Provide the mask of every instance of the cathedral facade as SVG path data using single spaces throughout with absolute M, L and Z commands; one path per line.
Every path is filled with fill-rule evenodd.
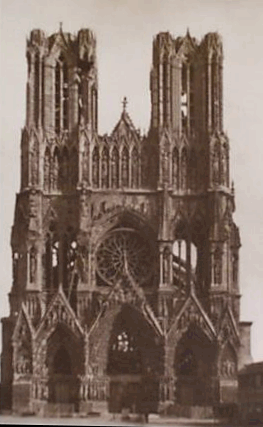
M 26 54 L 28 66 L 26 123 L 21 136 L 21 188 L 17 196 L 11 240 L 13 263 L 13 282 L 9 296 L 10 316 L 2 319 L 2 407 L 18 412 L 24 410 L 42 413 L 60 405 L 65 405 L 73 411 L 87 411 L 91 404 L 95 407 L 106 405 L 111 412 L 120 412 L 125 406 L 136 411 L 155 412 L 165 407 L 208 407 L 235 401 L 237 386 L 237 371 L 250 360 L 250 322 L 240 322 L 239 260 L 240 232 L 234 222 L 235 198 L 229 175 L 229 140 L 223 129 L 222 69 L 223 59 L 222 42 L 218 33 L 209 33 L 199 42 L 187 32 L 186 36 L 174 38 L 167 32 L 160 33 L 154 38 L 152 67 L 150 75 L 151 119 L 148 135 L 141 135 L 130 118 L 125 100 L 120 118 L 110 135 L 98 135 L 98 77 L 95 36 L 89 29 L 81 29 L 75 36 L 61 30 L 49 37 L 42 30 L 33 30 L 27 42 Z

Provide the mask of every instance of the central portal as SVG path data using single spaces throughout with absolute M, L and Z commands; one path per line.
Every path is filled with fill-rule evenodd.
M 113 413 L 120 413 L 124 408 L 134 413 L 156 412 L 158 400 L 158 374 L 161 370 L 162 358 L 162 348 L 157 337 L 152 328 L 146 321 L 140 312 L 128 305 L 124 305 L 121 311 L 115 320 L 109 345 L 107 372 L 110 378 L 110 388 L 109 411 Z

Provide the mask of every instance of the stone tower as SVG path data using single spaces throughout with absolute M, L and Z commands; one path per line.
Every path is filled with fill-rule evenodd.
M 216 33 L 209 33 L 199 43 L 187 33 L 185 37 L 174 38 L 168 33 L 158 33 L 153 42 L 153 61 L 150 79 L 152 111 L 149 133 L 143 137 L 135 128 L 127 112 L 125 100 L 120 119 L 110 135 L 98 136 L 98 88 L 95 35 L 89 29 L 81 29 L 76 36 L 60 31 L 48 37 L 42 30 L 33 30 L 27 42 L 27 60 L 28 66 L 26 123 L 21 135 L 21 188 L 17 196 L 11 242 L 13 258 L 13 284 L 9 295 L 10 315 L 3 319 L 2 376 L 2 407 L 20 412 L 26 409 L 40 413 L 52 413 L 62 407 L 68 411 L 88 411 L 91 404 L 100 407 L 108 404 L 110 412 L 118 412 L 125 406 L 138 412 L 145 411 L 155 412 L 165 406 L 188 407 L 198 406 L 209 407 L 236 400 L 237 370 L 250 360 L 250 322 L 240 322 L 239 259 L 240 238 L 238 229 L 233 220 L 235 207 L 234 190 L 230 185 L 229 170 L 229 140 L 223 130 L 222 71 L 223 57 L 221 37 Z

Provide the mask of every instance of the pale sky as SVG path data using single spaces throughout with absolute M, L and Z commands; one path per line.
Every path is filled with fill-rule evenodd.
M 136 127 L 148 131 L 150 114 L 149 74 L 151 65 L 152 45 L 153 36 L 161 31 L 170 31 L 174 36 L 185 35 L 188 26 L 191 34 L 199 40 L 208 32 L 218 31 L 224 37 L 224 127 L 230 139 L 231 155 L 231 175 L 235 182 L 236 194 L 236 209 L 235 219 L 240 229 L 242 242 L 240 281 L 241 295 L 241 319 L 254 321 L 252 332 L 252 354 L 255 361 L 263 359 L 263 221 L 262 148 L 263 110 L 262 106 L 263 92 L 263 0 L 65 0 L 0 0 L 0 139 L 0 155 L 1 247 L 0 318 L 8 314 L 8 293 L 11 288 L 11 263 L 10 234 L 14 216 L 15 196 L 20 187 L 20 134 L 25 121 L 26 61 L 25 55 L 26 39 L 32 29 L 41 28 L 50 35 L 58 30 L 60 21 L 65 32 L 76 32 L 83 27 L 93 29 L 96 34 L 99 75 L 99 130 L 101 134 L 111 132 L 120 115 L 122 97 L 128 96 L 128 111 Z

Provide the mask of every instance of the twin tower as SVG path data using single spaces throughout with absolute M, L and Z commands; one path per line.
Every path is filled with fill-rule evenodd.
M 235 207 L 234 190 L 229 177 L 229 141 L 223 129 L 222 71 L 223 57 L 221 37 L 216 33 L 208 33 L 200 43 L 187 32 L 185 37 L 173 38 L 169 32 L 158 33 L 153 42 L 153 58 L 150 79 L 151 101 L 151 121 L 148 134 L 142 136 L 133 124 L 124 104 L 120 118 L 110 135 L 98 135 L 98 78 L 95 36 L 89 29 L 81 29 L 76 36 L 60 31 L 48 37 L 40 30 L 33 30 L 27 42 L 27 61 L 28 65 L 26 122 L 21 138 L 21 188 L 17 196 L 11 241 L 13 261 L 13 284 L 9 295 L 10 315 L 2 320 L 3 330 L 1 398 L 2 407 L 18 412 L 26 410 L 42 414 L 54 414 L 62 410 L 69 412 L 87 412 L 90 408 L 107 406 L 110 412 L 119 412 L 125 407 L 137 412 L 156 412 L 165 407 L 179 414 L 198 406 L 208 410 L 222 403 L 232 403 L 236 400 L 237 370 L 250 360 L 250 322 L 240 322 L 239 259 L 240 238 L 238 229 L 233 220 Z

